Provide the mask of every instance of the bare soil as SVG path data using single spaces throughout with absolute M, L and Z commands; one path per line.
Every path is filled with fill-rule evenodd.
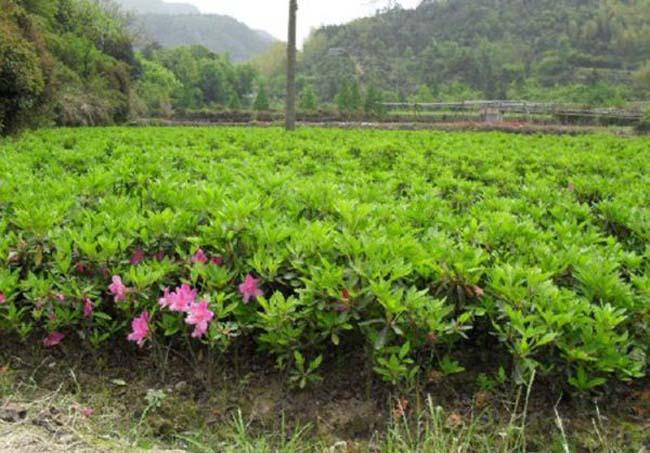
M 396 416 L 414 416 L 420 412 L 428 399 L 445 409 L 451 425 L 479 419 L 481 429 L 495 430 L 507 423 L 512 415 L 516 392 L 510 385 L 487 390 L 477 387 L 477 374 L 471 371 L 441 380 L 436 379 L 407 394 L 397 392 L 378 381 L 370 370 L 360 370 L 347 364 L 356 362 L 352 351 L 323 371 L 324 381 L 304 391 L 287 388 L 285 376 L 275 371 L 271 359 L 253 354 L 243 354 L 237 362 L 213 362 L 199 351 L 195 365 L 183 354 L 173 353 L 161 361 L 158 355 L 115 345 L 111 352 L 94 353 L 84 350 L 59 349 L 46 351 L 14 344 L 0 352 L 0 451 L 32 452 L 53 451 L 134 451 L 128 436 L 115 433 L 133 433 L 134 426 L 150 439 L 170 440 L 178 433 L 219 429 L 240 413 L 253 432 L 277 432 L 309 424 L 312 428 L 310 433 L 332 446 L 342 442 L 367 443 Z M 608 435 L 624 443 L 650 445 L 650 382 L 646 379 L 630 385 L 612 384 L 604 391 L 585 396 L 573 395 L 540 377 L 533 385 L 528 415 L 532 451 L 544 451 L 544 446 L 557 431 L 555 409 L 562 416 L 567 431 L 583 437 L 586 452 L 595 440 L 594 424 L 597 419 Z M 162 391 L 165 397 L 160 406 L 147 412 L 147 393 L 152 390 Z

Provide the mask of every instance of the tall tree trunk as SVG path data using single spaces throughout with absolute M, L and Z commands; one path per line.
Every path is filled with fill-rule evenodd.
M 286 129 L 290 131 L 295 129 L 296 115 L 296 56 L 297 52 L 296 47 L 296 19 L 298 6 L 296 0 L 289 0 L 289 23 L 287 53 L 287 82 L 286 105 L 285 119 Z

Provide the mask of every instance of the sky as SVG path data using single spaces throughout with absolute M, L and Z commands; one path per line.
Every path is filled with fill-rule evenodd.
M 191 3 L 196 6 L 204 13 L 226 14 L 233 17 L 255 29 L 264 30 L 281 40 L 286 41 L 287 30 L 288 0 L 165 0 L 169 2 Z M 311 29 L 324 25 L 345 23 L 355 18 L 372 15 L 378 7 L 383 7 L 389 2 L 385 0 L 298 0 L 299 7 L 298 16 L 298 37 L 301 44 L 308 35 Z M 421 0 L 398 0 L 404 8 L 415 8 Z

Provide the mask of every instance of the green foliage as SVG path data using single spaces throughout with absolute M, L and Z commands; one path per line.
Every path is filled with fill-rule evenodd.
M 254 110 L 259 111 L 264 111 L 269 110 L 270 106 L 266 91 L 265 85 L 263 83 L 259 83 L 258 88 L 257 94 L 253 106 Z
M 399 102 L 420 98 L 430 100 L 428 93 L 419 92 L 423 86 L 429 87 L 434 100 L 501 99 L 525 95 L 530 100 L 551 100 L 560 102 L 569 99 L 579 103 L 605 105 L 617 104 L 622 100 L 643 99 L 647 93 L 647 67 L 636 72 L 637 87 L 644 86 L 646 91 L 631 89 L 630 72 L 643 66 L 648 57 L 650 7 L 647 1 L 603 0 L 534 1 L 452 0 L 442 1 L 421 1 L 415 11 L 398 7 L 382 11 L 375 16 L 354 21 L 346 25 L 324 27 L 311 34 L 304 46 L 303 68 L 327 103 L 335 100 L 338 92 L 333 82 L 360 75 L 362 85 L 372 83 Z M 512 90 L 522 85 L 538 85 L 542 90 Z
M 634 80 L 636 87 L 642 95 L 646 96 L 650 95 L 650 61 L 647 61 L 639 70 L 634 73 Z
M 435 101 L 435 97 L 431 91 L 426 85 L 421 85 L 417 93 L 409 97 L 409 102 L 414 103 L 430 103 Z
M 534 82 L 529 82 L 523 84 L 511 86 L 508 92 L 508 97 L 520 99 L 533 99 L 552 102 L 559 100 L 563 102 L 579 104 L 609 106 L 624 106 L 627 95 L 627 88 L 608 84 L 603 82 L 596 82 L 592 84 L 569 84 L 550 87 L 546 86 L 542 86 Z
M 5 127 L 0 132 L 17 130 L 21 127 L 56 121 L 60 125 L 103 124 L 125 120 L 128 115 L 131 79 L 135 63 L 130 36 L 126 30 L 126 19 L 106 4 L 87 0 L 70 0 L 17 2 L 13 0 L 3 0 L 0 26 L 0 121 Z
M 298 351 L 294 352 L 295 365 L 294 370 L 288 381 L 302 390 L 308 385 L 322 381 L 322 377 L 315 373 L 323 362 L 323 356 L 321 355 L 309 362 L 308 366 L 303 355 Z
M 299 106 L 301 110 L 310 112 L 311 111 L 316 111 L 318 108 L 318 97 L 312 85 L 308 83 L 303 89 L 300 97 L 300 101 Z
M 529 383 L 534 373 L 586 392 L 613 379 L 629 380 L 644 376 L 648 354 L 649 176 L 648 139 L 595 135 L 572 137 L 463 133 L 360 131 L 302 129 L 289 136 L 279 129 L 117 129 L 43 130 L 0 144 L 1 204 L 0 227 L 0 331 L 31 342 L 54 332 L 66 333 L 65 341 L 124 348 L 133 318 L 147 310 L 151 315 L 149 344 L 178 346 L 184 337 L 225 355 L 250 347 L 272 356 L 291 384 L 301 387 L 317 381 L 319 368 L 346 350 L 352 367 L 372 369 L 386 382 L 405 387 L 415 387 L 424 376 L 447 376 L 482 367 L 473 360 L 488 338 L 490 343 L 488 373 L 501 363 L 505 371 L 480 381 L 485 388 L 506 382 Z M 163 288 L 174 288 L 183 283 L 193 286 L 214 314 L 205 337 L 191 340 L 191 329 L 179 314 L 159 309 Z M 257 277 L 263 296 L 244 302 L 238 286 L 248 274 Z M 129 290 L 125 301 L 115 302 L 107 290 L 113 275 L 120 275 Z M 199 248 L 219 261 L 203 263 L 190 259 Z M 84 298 L 94 301 L 94 316 L 84 317 Z M 144 253 L 144 262 L 132 264 L 137 251 Z
M 251 65 L 234 65 L 227 55 L 218 55 L 201 46 L 194 46 L 171 49 L 163 49 L 147 48 L 142 54 L 142 76 L 138 84 L 138 93 L 145 103 L 147 115 L 167 116 L 176 110 L 183 110 L 228 107 L 236 110 L 242 106 L 242 100 L 246 100 L 252 95 L 256 74 Z
M 358 81 L 354 80 L 351 81 L 346 79 L 341 84 L 340 92 L 337 97 L 337 105 L 340 114 L 347 116 L 352 116 L 357 114 L 361 111 L 362 105 L 362 101 L 360 87 Z
M 29 115 L 41 104 L 44 91 L 45 83 L 41 59 L 36 43 L 28 39 L 31 22 L 29 16 L 20 8 L 12 2 L 6 2 L 2 4 L 3 14 L 0 18 L 0 133 L 13 131 L 30 122 Z
M 384 101 L 382 93 L 372 84 L 367 87 L 364 103 L 364 113 L 371 117 L 375 117 L 379 118 L 383 117 L 386 113 L 386 109 L 383 103 Z
M 141 59 L 140 63 L 142 70 L 142 76 L 137 84 L 137 93 L 145 104 L 147 113 L 158 115 L 167 116 L 172 112 L 173 100 L 174 95 L 182 89 L 182 84 L 171 71 L 156 62 L 143 59 Z

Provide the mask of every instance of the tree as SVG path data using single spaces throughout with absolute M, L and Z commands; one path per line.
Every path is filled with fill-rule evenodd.
M 318 109 L 318 98 L 314 89 L 312 85 L 308 83 L 304 88 L 301 94 L 300 104 L 300 108 L 304 111 L 314 111 Z
M 286 106 L 286 129 L 290 131 L 295 129 L 296 113 L 296 53 L 296 36 L 297 8 L 298 10 L 297 0 L 289 0 L 289 25 L 287 51 L 287 83 Z
M 226 77 L 221 63 L 214 59 L 209 59 L 205 59 L 199 60 L 199 82 L 201 90 L 203 93 L 203 101 L 209 104 L 218 103 L 222 104 L 226 101 L 227 89 Z
M 182 88 L 182 84 L 178 80 L 172 72 L 161 65 L 152 61 L 141 59 L 140 63 L 143 75 L 136 86 L 138 94 L 145 105 L 148 113 L 156 115 L 161 114 L 165 115 L 171 113 L 172 100 L 175 93 Z
M 347 80 L 344 80 L 340 88 L 336 99 L 339 113 L 344 114 L 349 113 L 350 97 L 350 86 Z
M 228 98 L 229 98 L 228 108 L 232 110 L 237 110 L 241 109 L 241 101 L 236 91 L 232 90 L 229 94 Z
M 362 107 L 362 100 L 359 85 L 357 81 L 351 81 L 346 79 L 342 83 L 337 99 L 337 103 L 339 112 L 344 115 L 349 116 L 359 113 Z
M 364 102 L 364 111 L 367 116 L 374 117 L 382 117 L 386 113 L 386 109 L 383 104 L 383 98 L 382 93 L 372 84 L 367 87 L 366 96 Z
M 349 109 L 351 113 L 358 113 L 362 106 L 362 99 L 360 86 L 358 81 L 355 80 L 351 83 L 350 88 L 350 92 Z
M 417 93 L 409 97 L 409 102 L 414 103 L 430 103 L 434 101 L 434 96 L 428 86 L 424 85 L 421 85 Z
M 260 83 L 258 93 L 253 106 L 254 110 L 259 111 L 264 111 L 269 110 L 269 102 L 264 84 Z

